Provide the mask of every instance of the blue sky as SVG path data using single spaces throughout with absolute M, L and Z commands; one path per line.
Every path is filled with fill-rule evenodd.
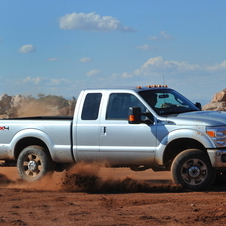
M 220 0 L 211 1 L 207 0 L 106 0 L 36 0 L 0 0 L 0 94 L 14 95 L 18 94 L 35 96 L 40 93 L 46 94 L 59 95 L 69 98 L 73 96 L 77 97 L 81 89 L 96 87 L 122 86 L 126 85 L 133 86 L 155 84 L 167 84 L 193 101 L 199 101 L 203 104 L 210 102 L 214 94 L 224 89 L 226 84 L 226 1 Z

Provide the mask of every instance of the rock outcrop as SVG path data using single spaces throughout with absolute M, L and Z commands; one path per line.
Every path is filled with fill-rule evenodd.
M 217 93 L 213 96 L 212 101 L 204 106 L 203 105 L 203 110 L 220 111 L 226 111 L 226 89 L 223 90 Z
M 76 100 L 67 100 L 61 97 L 55 96 L 45 96 L 41 98 L 37 99 L 36 99 L 32 97 L 26 97 L 21 95 L 11 96 L 10 96 L 6 94 L 2 94 L 1 96 L 0 94 L 0 119 L 18 117 L 41 116 L 57 116 L 64 115 L 68 116 L 73 115 L 76 102 Z

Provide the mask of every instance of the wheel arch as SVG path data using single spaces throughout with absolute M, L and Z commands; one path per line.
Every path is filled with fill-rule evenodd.
M 27 137 L 23 138 L 16 143 L 14 151 L 14 157 L 16 160 L 23 149 L 29 146 L 39 146 L 43 148 L 45 150 L 46 154 L 50 155 L 48 147 L 45 142 L 38 138 L 34 137 Z
M 174 130 L 167 134 L 161 141 L 159 146 L 157 147 L 155 155 L 155 164 L 157 167 L 160 166 L 169 167 L 171 163 L 176 156 L 178 154 L 184 150 L 188 149 L 193 148 L 199 149 L 205 151 L 209 148 L 214 148 L 214 144 L 212 140 L 203 132 L 200 131 L 200 130 L 188 128 L 184 128 L 180 129 Z
M 26 129 L 28 130 L 23 130 L 17 133 L 13 138 L 11 142 L 10 149 L 13 150 L 13 155 L 15 159 L 17 159 L 22 150 L 28 146 L 35 145 L 39 146 L 45 149 L 46 153 L 52 158 L 50 151 L 49 151 L 53 145 L 50 138 L 49 139 L 48 135 L 39 130 L 33 129 Z
M 177 155 L 185 150 L 195 148 L 193 149 L 198 149 L 206 153 L 207 153 L 206 149 L 201 142 L 191 138 L 179 138 L 177 139 L 172 141 L 167 145 L 163 154 L 163 165 L 165 165 L 169 170 L 173 161 Z

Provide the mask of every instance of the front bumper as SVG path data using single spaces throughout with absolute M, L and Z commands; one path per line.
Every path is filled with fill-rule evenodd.
M 214 168 L 226 168 L 226 149 L 221 150 L 215 149 L 211 149 L 207 150 L 211 163 Z

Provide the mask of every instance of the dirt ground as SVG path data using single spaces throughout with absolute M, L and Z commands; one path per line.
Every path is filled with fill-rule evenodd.
M 172 185 L 170 172 L 153 172 L 151 169 L 143 172 L 134 172 L 128 169 L 121 168 L 115 169 L 94 166 L 90 165 L 81 164 L 71 169 L 70 173 L 56 173 L 50 178 L 45 178 L 41 181 L 31 184 L 22 182 L 18 176 L 16 168 L 8 168 L 4 167 L 0 168 L 0 226 L 10 225 L 19 226 L 37 225 L 46 226 L 54 225 L 58 226 L 65 225 L 78 225 L 97 226 L 102 225 L 106 226 L 147 225 L 211 225 L 226 225 L 226 188 L 213 186 L 208 191 L 202 192 L 193 192 L 184 190 L 179 186 Z

